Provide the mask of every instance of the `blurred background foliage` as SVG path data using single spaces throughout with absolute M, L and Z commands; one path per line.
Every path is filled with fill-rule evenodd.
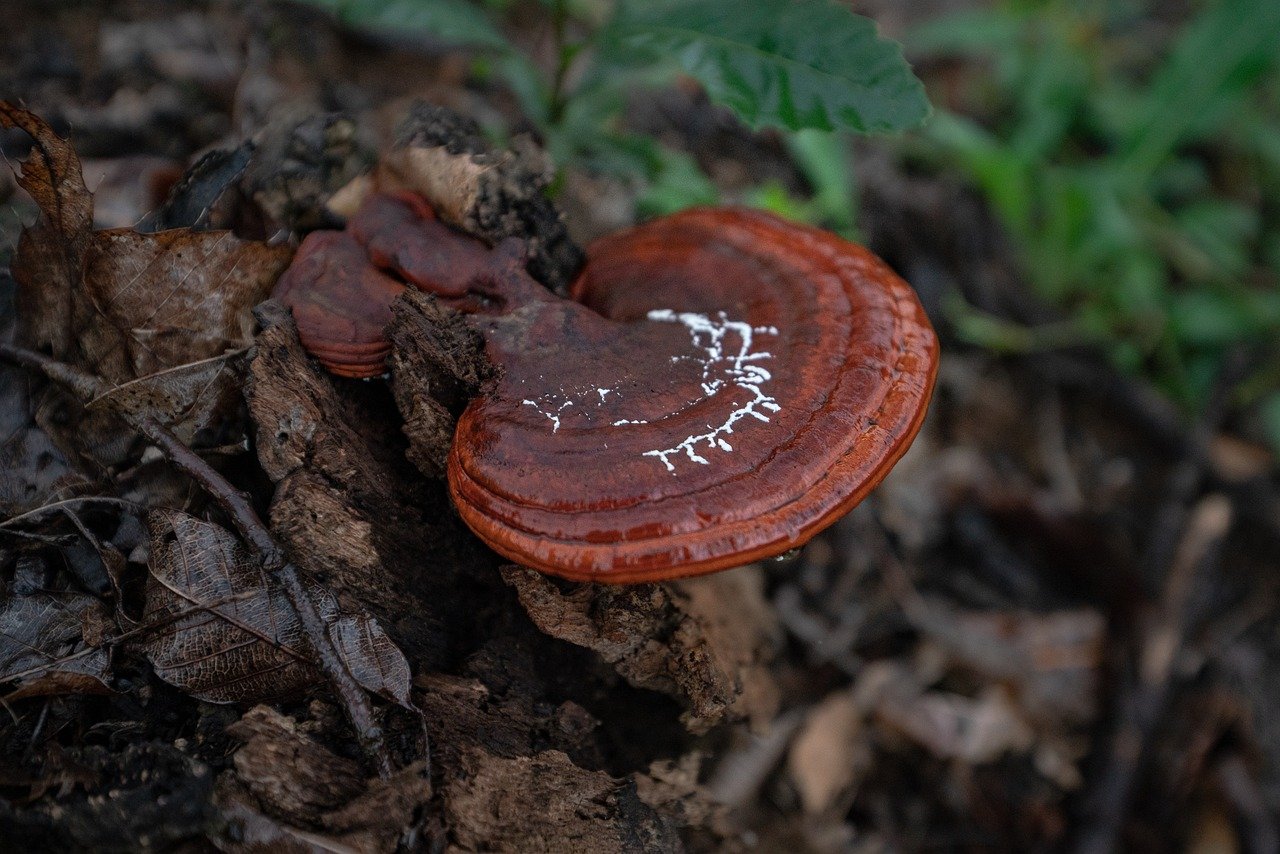
M 1280 264 L 1280 110 L 1280 77 L 1280 4 L 1266 0 L 1228 0 L 1199 4 L 1162 17 L 1145 3 L 1006 2 L 987 10 L 940 19 L 915 29 L 907 39 L 914 55 L 961 57 L 967 72 L 934 98 L 940 108 L 921 132 L 904 143 L 917 157 L 958 170 L 982 193 L 1006 229 L 1039 296 L 1065 312 L 1067 339 L 1098 344 L 1126 371 L 1147 374 L 1164 392 L 1191 411 L 1203 406 L 1229 352 L 1239 347 L 1270 349 L 1253 375 L 1238 386 L 1239 405 L 1260 404 L 1272 420 L 1272 438 L 1280 444 L 1277 349 L 1280 326 L 1280 293 L 1275 272 Z M 1009 330 L 959 308 L 955 317 L 961 335 L 994 348 L 1056 346 L 1063 341 L 1063 326 L 1042 340 L 1035 330 Z
M 1047 322 L 1026 325 L 979 311 L 954 294 L 946 303 L 944 320 L 957 338 L 1000 353 L 1083 346 L 1098 349 L 1119 369 L 1152 383 L 1194 419 L 1220 384 L 1228 362 L 1247 366 L 1231 374 L 1229 403 L 1280 447 L 1280 3 L 1273 0 L 1216 0 L 1168 3 L 1149 0 L 1000 0 L 914 25 L 902 34 L 907 58 L 923 70 L 923 88 L 895 42 L 879 37 L 874 23 L 829 0 L 618 0 L 540 0 L 555 38 L 548 57 L 527 52 L 509 22 L 515 0 L 311 0 L 354 28 L 423 36 L 472 49 L 474 74 L 509 86 L 557 164 L 634 181 L 638 216 L 654 216 L 698 204 L 747 203 L 857 238 L 858 192 L 851 133 L 891 133 L 877 141 L 913 168 L 957 176 L 982 197 L 1003 228 L 1029 290 L 1053 315 Z M 749 126 L 774 128 L 809 187 L 804 194 L 767 179 L 728 199 L 688 152 L 626 127 L 627 98 L 638 90 L 668 85 L 690 77 Z M 498 139 L 511 129 L 492 127 Z

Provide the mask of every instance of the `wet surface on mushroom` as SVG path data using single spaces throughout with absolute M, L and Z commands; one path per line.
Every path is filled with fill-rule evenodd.
M 277 282 L 273 296 L 292 309 L 303 345 L 333 373 L 351 377 L 372 377 L 383 373 L 390 346 L 383 331 L 391 316 L 391 304 L 406 286 L 368 264 L 363 247 L 347 232 L 323 231 L 311 234 L 303 241 L 293 263 Z
M 867 251 L 830 235 L 750 211 L 703 210 L 676 215 L 599 242 L 573 292 L 582 304 L 560 302 L 544 292 L 505 314 L 475 318 L 504 374 L 493 392 L 475 401 L 463 416 L 450 460 L 451 491 L 464 519 L 492 547 L 515 560 L 570 578 L 627 581 L 701 572 L 742 564 L 796 546 L 866 495 L 905 450 L 923 417 L 936 363 L 936 341 L 910 288 Z
M 912 289 L 869 252 L 832 235 L 759 212 L 727 209 L 689 210 L 598 241 L 569 301 L 554 295 L 525 272 L 525 246 L 512 239 L 492 248 L 439 222 L 423 200 L 404 194 L 370 196 L 345 230 L 309 236 L 275 294 L 292 307 L 304 345 L 334 373 L 368 378 L 384 371 L 391 303 L 407 284 L 462 312 L 481 335 L 499 378 L 462 413 L 447 464 L 451 494 L 462 518 L 490 547 L 517 562 L 573 579 L 635 581 L 691 575 L 735 566 L 795 548 L 860 500 L 903 454 L 922 421 L 936 369 L 937 343 Z

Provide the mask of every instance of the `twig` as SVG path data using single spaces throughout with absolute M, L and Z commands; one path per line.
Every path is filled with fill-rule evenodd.
M 1152 521 L 1152 534 L 1144 555 L 1148 578 L 1163 578 L 1162 597 L 1138 620 L 1133 659 L 1120 675 L 1112 706 L 1114 724 L 1102 740 L 1102 752 L 1081 807 L 1079 829 L 1071 849 L 1079 854 L 1106 854 L 1116 850 L 1130 802 L 1152 738 L 1173 695 L 1174 665 L 1183 648 L 1188 624 L 1196 599 L 1197 584 L 1218 564 L 1219 548 L 1234 519 L 1234 509 L 1226 496 L 1212 493 L 1191 506 L 1206 477 L 1209 443 L 1225 413 L 1228 395 L 1244 363 L 1239 353 L 1225 367 L 1216 384 L 1214 397 L 1186 441 L 1183 456 L 1168 478 L 1163 501 Z
M 1230 753 L 1218 765 L 1216 771 L 1217 780 L 1227 800 L 1234 809 L 1240 825 L 1240 834 L 1245 852 L 1249 854 L 1262 854 L 1280 849 L 1280 831 L 1263 794 L 1259 789 L 1255 776 L 1238 753 Z
M 1135 784 L 1152 738 L 1172 697 L 1176 662 L 1182 652 L 1198 580 L 1217 564 L 1218 546 L 1229 531 L 1233 514 L 1229 501 L 1221 495 L 1209 495 L 1196 505 L 1171 567 L 1159 610 L 1146 621 L 1135 665 L 1123 675 L 1114 713 L 1116 723 L 1105 742 L 1107 749 L 1084 807 L 1081 825 L 1073 850 L 1082 854 L 1106 854 L 1116 850 Z
M 152 632 L 199 612 L 209 612 L 222 616 L 217 609 L 225 605 L 245 600 L 252 594 L 238 593 L 208 603 L 192 605 L 174 612 L 138 625 L 117 635 L 104 638 L 101 642 L 31 667 L 25 670 L 7 674 L 3 678 L 3 682 L 10 682 L 38 675 L 93 654 L 98 651 L 119 645 L 138 636 Z
M 105 496 L 83 496 L 56 501 L 0 521 L 0 528 L 6 528 L 33 517 L 37 518 L 46 514 L 58 512 L 69 506 L 79 504 L 101 504 L 126 508 L 135 512 L 145 510 L 143 506 L 135 502 L 115 497 Z
M 389 777 L 393 769 L 381 729 L 375 721 L 369 698 L 342 661 L 329 636 L 312 600 L 303 587 L 297 573 L 254 510 L 247 495 L 237 489 L 153 416 L 134 413 L 113 405 L 113 411 L 159 448 L 168 459 L 209 493 L 224 510 L 242 537 L 257 554 L 265 570 L 280 582 L 319 661 L 320 666 L 342 706 L 366 755 L 382 778 Z M 98 398 L 109 390 L 109 385 L 96 376 L 36 352 L 0 343 L 0 357 L 41 373 L 69 389 L 85 402 Z

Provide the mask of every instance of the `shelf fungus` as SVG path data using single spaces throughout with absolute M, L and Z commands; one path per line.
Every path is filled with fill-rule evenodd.
M 467 313 L 485 339 L 488 358 L 501 368 L 497 380 L 468 406 L 459 421 L 447 464 L 450 493 L 463 520 L 494 550 L 516 562 L 568 579 L 619 583 L 662 580 L 734 567 L 796 548 L 860 501 L 887 474 L 920 429 L 936 374 L 937 340 L 912 289 L 869 251 L 824 232 L 756 211 L 698 208 L 604 238 L 589 248 L 587 265 L 572 287 L 572 301 L 557 297 L 528 277 L 515 249 L 504 245 L 478 260 L 467 254 L 465 285 L 419 281 L 406 264 L 396 266 L 405 280 Z

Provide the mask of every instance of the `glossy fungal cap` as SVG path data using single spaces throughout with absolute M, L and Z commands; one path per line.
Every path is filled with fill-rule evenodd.
M 365 249 L 370 263 L 424 290 L 445 298 L 463 296 L 474 277 L 490 263 L 491 250 L 482 241 L 453 229 L 437 220 L 430 208 L 420 196 L 404 192 L 393 194 L 374 194 L 369 197 L 348 225 L 348 230 Z
M 391 305 L 406 286 L 369 265 L 363 247 L 347 232 L 325 231 L 312 233 L 302 242 L 290 266 L 276 283 L 272 296 L 292 309 L 302 345 L 331 372 L 342 376 L 362 378 L 377 376 L 385 371 L 385 360 L 391 349 L 384 330 L 391 317 Z
M 829 234 L 755 211 L 702 208 L 674 215 L 597 241 L 573 290 L 577 304 L 525 287 L 530 300 L 502 315 L 474 318 L 486 337 L 489 357 L 504 369 L 495 389 L 473 401 L 460 420 L 449 460 L 450 491 L 464 520 L 492 548 L 513 560 L 568 579 L 607 582 L 653 581 L 710 572 L 773 556 L 802 544 L 861 500 L 904 453 L 921 425 L 934 382 L 938 353 L 937 340 L 912 289 L 869 251 Z

